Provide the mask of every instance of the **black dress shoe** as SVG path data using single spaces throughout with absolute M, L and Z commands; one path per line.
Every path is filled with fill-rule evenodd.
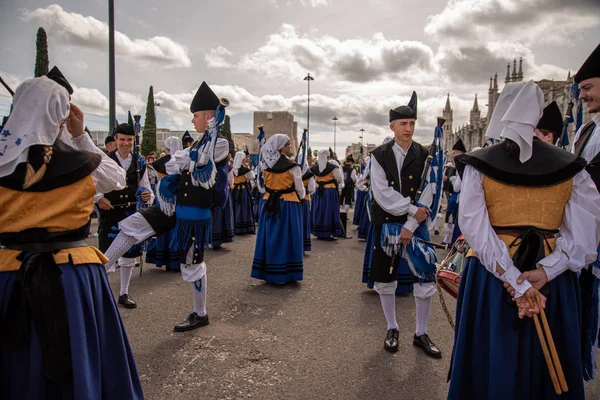
M 174 330 L 176 332 L 182 332 L 196 329 L 202 326 L 205 326 L 209 324 L 208 314 L 201 318 L 196 312 L 192 312 L 194 313 L 189 314 L 185 321 L 177 325 L 175 325 Z
M 397 352 L 399 347 L 399 333 L 398 329 L 392 329 L 388 330 L 386 338 L 384 342 L 384 349 L 390 352 Z
M 439 233 L 439 230 L 434 230 L 434 235 L 439 235 L 440 231 Z
M 437 359 L 442 358 L 442 353 L 436 345 L 432 342 L 427 334 L 424 334 L 418 337 L 415 333 L 413 341 L 413 345 L 422 349 L 426 355 Z
M 132 309 L 137 307 L 137 303 L 127 294 L 124 294 L 119 296 L 118 300 L 118 304 L 122 305 L 126 308 Z

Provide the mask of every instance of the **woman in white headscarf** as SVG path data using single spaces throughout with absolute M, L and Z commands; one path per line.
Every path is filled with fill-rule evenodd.
M 70 100 L 68 81 L 47 75 L 22 82 L 14 95 L 12 112 L 0 135 L 0 288 L 0 366 L 0 399 L 91 398 L 143 399 L 143 395 L 131 349 L 103 265 L 107 259 L 100 251 L 86 243 L 90 227 L 90 216 L 94 202 L 93 197 L 97 190 L 105 192 L 122 189 L 125 185 L 125 172 L 98 148 L 84 131 L 83 114 Z M 70 140 L 64 142 L 58 139 L 65 126 L 70 133 Z
M 175 232 L 174 228 L 153 238 L 146 252 L 146 263 L 153 264 L 160 268 L 164 265 L 166 270 L 176 272 L 180 271 L 179 253 L 174 249 L 171 250 L 170 243 Z M 167 153 L 154 162 L 153 168 L 157 175 L 156 192 L 158 191 L 160 179 L 168 175 L 166 165 L 177 151 L 183 150 L 182 140 L 176 136 L 169 136 L 164 142 Z M 155 204 L 159 204 L 159 198 L 158 193 L 155 193 Z
M 300 200 L 304 198 L 305 192 L 300 168 L 294 161 L 287 158 L 291 145 L 289 137 L 283 134 L 276 134 L 269 138 L 261 150 L 260 168 L 264 178 L 265 193 L 264 198 L 265 202 L 260 212 L 254 257 L 251 274 L 253 278 L 260 279 L 270 283 L 282 283 L 299 281 L 303 279 L 303 251 L 301 205 Z
M 358 239 L 364 241 L 367 239 L 370 227 L 369 208 L 368 210 L 370 199 L 369 193 L 370 185 L 370 157 L 368 156 L 364 158 L 365 167 L 357 182 L 357 190 L 355 212 L 358 216 L 355 215 L 355 219 L 358 220 Z
M 255 178 L 255 174 L 249 167 L 246 161 L 247 157 L 243 151 L 239 151 L 235 154 L 233 166 L 233 188 L 231 192 L 232 196 L 235 226 L 235 235 L 251 233 L 255 234 L 255 225 L 253 213 L 253 206 L 250 182 Z
M 308 158 L 306 158 L 301 167 L 302 179 L 306 194 L 302 202 L 303 239 L 304 252 L 312 250 L 311 231 L 311 197 L 314 193 L 316 189 L 316 181 L 314 175 L 309 168 Z M 302 160 L 304 156 L 301 151 L 297 159 Z
M 542 114 L 543 96 L 539 87 L 531 81 L 521 85 L 502 117 L 495 118 L 503 142 L 456 158 L 457 168 L 462 175 L 459 221 L 464 236 L 471 247 L 462 275 L 457 302 L 455 338 L 448 399 L 557 399 L 531 316 L 540 312 L 534 296 L 539 296 L 541 306 L 545 311 L 569 389 L 560 398 L 585 399 L 582 376 L 579 285 L 576 272 L 597 257 L 596 249 L 600 236 L 600 197 L 584 168 L 585 161 L 556 147 L 534 139 L 534 130 Z M 498 132 L 491 131 L 487 136 L 498 137 Z
M 313 234 L 320 240 L 336 240 L 336 236 L 345 236 L 341 225 L 339 203 L 339 191 L 343 183 L 343 178 L 338 164 L 334 161 L 327 161 L 330 154 L 329 150 L 321 150 L 318 154 L 318 162 L 311 167 L 311 171 L 315 176 L 317 185 L 317 189 L 313 196 L 311 229 Z

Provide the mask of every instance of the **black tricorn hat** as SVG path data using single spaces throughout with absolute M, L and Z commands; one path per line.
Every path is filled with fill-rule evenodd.
M 115 130 L 115 135 L 117 134 L 121 134 L 129 136 L 135 136 L 135 133 L 132 126 L 126 123 L 122 123 L 117 126 Z
M 555 101 L 553 101 L 545 107 L 543 111 L 543 115 L 539 121 L 537 127 L 539 129 L 545 129 L 549 131 L 554 133 L 556 137 L 561 134 L 563 126 L 563 118 L 560 109 Z
M 189 131 L 186 130 L 182 137 L 182 143 L 193 142 L 194 140 L 190 134 Z
M 204 81 L 203 81 L 200 87 L 197 91 L 194 97 L 190 106 L 190 110 L 192 113 L 200 111 L 216 110 L 220 103 L 219 99 L 216 95 Z
M 54 81 L 65 88 L 69 93 L 71 96 L 73 93 L 73 88 L 58 68 L 58 67 L 54 66 L 45 76 Z
M 574 78 L 575 83 L 579 83 L 587 79 L 598 77 L 600 77 L 600 43 L 591 54 L 590 54 L 577 73 Z
M 346 158 L 346 162 L 350 162 L 354 163 L 355 160 L 354 159 L 352 154 L 348 155 Z
M 112 142 L 115 142 L 114 136 L 112 135 L 108 135 L 105 139 L 104 144 L 105 142 L 105 147 L 108 143 Z
M 389 114 L 389 121 L 390 123 L 395 120 L 400 119 L 417 119 L 417 95 L 415 91 L 413 91 L 411 98 L 407 106 L 400 106 L 395 109 L 390 109 Z
M 452 150 L 456 150 L 461 151 L 466 153 L 467 151 L 465 146 L 461 138 L 458 138 L 458 139 L 454 145 L 453 144 Z

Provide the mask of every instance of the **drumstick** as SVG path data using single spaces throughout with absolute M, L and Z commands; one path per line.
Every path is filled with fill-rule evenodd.
M 540 310 L 541 317 L 548 344 L 554 365 L 557 373 L 561 388 L 563 392 L 567 392 L 568 388 L 564 374 L 557 351 L 555 345 L 549 326 L 545 312 L 541 305 L 541 301 L 539 296 L 536 292 L 536 301 Z
M 545 360 L 547 366 L 549 371 L 556 395 L 561 395 L 562 393 L 554 367 L 542 330 L 537 314 L 533 315 L 535 325 L 539 340 L 541 345 Z M 527 296 L 529 303 L 531 308 L 533 308 L 531 297 Z

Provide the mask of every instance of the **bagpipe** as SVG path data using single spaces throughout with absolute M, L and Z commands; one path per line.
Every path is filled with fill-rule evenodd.
M 214 115 L 209 122 L 206 130 L 201 140 L 195 142 L 190 149 L 189 154 L 190 160 L 189 169 L 192 185 L 196 186 L 200 186 L 206 189 L 212 188 L 216 182 L 217 168 L 214 159 L 214 154 L 217 140 L 220 135 L 220 130 L 225 118 L 225 110 L 230 104 L 226 98 L 221 98 Z M 177 200 L 177 193 L 179 184 L 180 174 L 172 174 L 162 178 L 157 192 L 157 196 L 161 210 L 168 216 L 172 216 L 175 211 Z
M 570 98 L 564 118 L 563 122 L 563 126 L 561 134 L 555 145 L 564 149 L 567 150 L 567 146 L 569 145 L 569 141 L 568 132 L 569 124 L 575 121 L 573 115 L 573 110 L 576 100 L 579 99 L 580 94 L 580 90 L 578 84 L 574 83 L 571 87 L 570 92 Z M 583 109 L 581 100 L 579 100 L 578 111 L 576 125 L 576 131 L 581 127 L 583 120 L 583 115 L 582 113 Z
M 434 136 L 421 177 L 419 188 L 416 193 L 415 202 L 418 207 L 424 207 L 430 210 L 430 214 L 426 220 L 422 222 L 414 232 L 412 241 L 405 247 L 399 240 L 404 223 L 383 223 L 380 240 L 381 246 L 385 253 L 393 258 L 392 265 L 395 262 L 394 258 L 402 255 L 402 250 L 406 251 L 406 257 L 412 272 L 422 281 L 435 281 L 437 257 L 435 248 L 445 248 L 445 246 L 431 242 L 428 225 L 433 223 L 439 209 L 442 193 L 443 170 L 446 158 L 443 147 L 443 125 L 446 121 L 442 118 L 438 118 L 438 122 L 434 132 Z

